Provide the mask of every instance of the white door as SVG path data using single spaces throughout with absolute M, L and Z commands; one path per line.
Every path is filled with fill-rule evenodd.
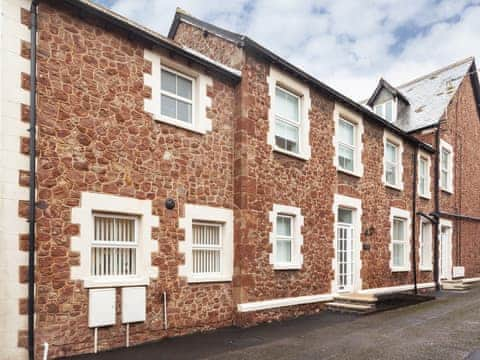
M 339 209 L 337 228 L 337 242 L 336 246 L 337 272 L 337 291 L 342 292 L 351 292 L 353 289 L 353 283 L 355 267 L 353 254 L 354 256 L 354 228 L 352 223 L 353 217 L 353 211 L 348 209 Z
M 440 279 L 451 279 L 452 275 L 452 256 L 451 251 L 452 253 L 451 238 L 451 228 L 447 226 L 441 226 L 440 237 Z

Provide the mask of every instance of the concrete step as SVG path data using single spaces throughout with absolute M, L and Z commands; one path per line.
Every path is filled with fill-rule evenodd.
M 441 286 L 442 286 L 442 290 L 447 291 L 466 291 L 471 289 L 471 286 L 462 282 L 460 279 L 460 281 L 454 280 L 448 280 L 446 281 L 442 281 Z
M 335 302 L 330 302 L 325 305 L 327 305 L 327 309 L 331 311 L 341 312 L 354 313 L 366 314 L 375 311 L 375 305 L 373 304 L 356 304 L 337 301 L 333 301 Z
M 372 294 L 371 294 L 349 293 L 347 294 L 339 294 L 334 296 L 334 300 L 338 302 L 343 302 L 362 305 L 363 304 L 367 305 L 370 304 L 375 304 L 378 300 L 376 296 Z

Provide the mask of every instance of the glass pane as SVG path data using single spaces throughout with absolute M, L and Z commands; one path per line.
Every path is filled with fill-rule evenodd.
M 385 119 L 391 122 L 393 121 L 393 102 L 391 101 L 387 101 L 385 104 Z
M 396 167 L 394 164 L 388 163 L 386 165 L 386 181 L 387 183 L 392 185 L 396 185 Z
M 290 263 L 291 261 L 291 241 L 287 240 L 277 240 L 277 249 L 276 260 L 279 262 L 286 263 Z
M 442 149 L 442 157 L 441 155 L 442 161 L 442 169 L 448 170 L 449 160 L 449 158 L 450 154 L 448 150 L 444 149 Z
M 428 165 L 426 160 L 422 159 L 420 159 L 420 176 L 425 177 L 427 176 L 427 165 Z
M 298 152 L 298 134 L 299 130 L 298 127 L 293 126 L 282 121 L 277 119 L 276 123 L 275 136 L 276 145 L 280 148 L 293 152 Z
M 276 90 L 275 113 L 280 116 L 291 121 L 298 122 L 299 120 L 299 98 L 292 95 L 277 87 Z
M 393 246 L 393 265 L 396 266 L 402 266 L 405 264 L 404 257 L 404 244 L 400 243 L 394 243 Z
M 339 223 L 352 224 L 353 222 L 353 211 L 349 209 L 339 208 L 338 211 L 338 221 Z
M 350 148 L 340 145 L 339 148 L 339 166 L 343 169 L 350 170 L 348 171 L 353 171 L 354 169 L 354 150 Z
M 291 217 L 281 216 L 277 216 L 277 235 L 284 236 L 291 236 L 292 232 L 291 233 L 292 219 Z
M 192 81 L 188 79 L 178 76 L 177 79 L 178 91 L 177 95 L 192 100 Z
M 192 105 L 188 103 L 178 100 L 177 103 L 177 108 L 178 120 L 179 120 L 190 123 L 192 122 Z
M 162 94 L 161 99 L 161 114 L 172 118 L 176 118 L 176 100 L 168 96 Z
M 442 170 L 441 173 L 441 182 L 442 188 L 448 188 L 448 172 L 444 170 Z
M 378 115 L 382 117 L 384 117 L 384 108 L 383 104 L 379 104 L 381 105 L 375 105 L 374 110 L 374 112 Z
M 339 140 L 344 143 L 349 145 L 354 146 L 354 133 L 355 133 L 354 129 L 355 129 L 354 125 L 346 121 L 340 119 L 339 124 Z
M 162 70 L 161 75 L 161 89 L 165 91 L 172 92 L 170 93 L 176 94 L 176 76 L 175 74 L 165 70 Z
M 405 240 L 405 236 L 404 229 L 405 221 L 400 219 L 394 219 L 393 224 L 393 240 L 403 241 Z
M 386 154 L 385 154 L 387 161 L 394 162 L 398 161 L 397 160 L 397 146 L 389 142 L 386 143 L 386 148 L 385 150 Z

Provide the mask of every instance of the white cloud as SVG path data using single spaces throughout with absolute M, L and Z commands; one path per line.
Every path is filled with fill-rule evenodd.
M 245 33 L 255 40 L 348 96 L 358 100 L 369 96 L 381 75 L 395 85 L 457 60 L 473 55 L 480 59 L 480 47 L 478 37 L 480 33 L 480 0 L 365 0 L 361 1 L 341 0 L 305 0 L 300 2 L 291 0 L 213 0 L 209 1 L 193 0 L 113 0 L 112 9 L 162 33 L 167 33 L 177 5 L 197 17 L 233 31 Z

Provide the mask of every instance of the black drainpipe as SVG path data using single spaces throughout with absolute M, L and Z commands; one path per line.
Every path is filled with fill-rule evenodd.
M 414 292 L 416 296 L 418 293 L 417 283 L 417 279 L 416 242 L 416 218 L 417 214 L 416 209 L 417 187 L 417 167 L 418 149 L 416 146 L 413 156 L 413 173 L 412 210 L 412 245 L 413 251 L 412 262 L 413 262 L 412 266 L 414 285 Z
M 440 218 L 439 215 L 440 210 L 439 189 L 439 179 L 440 145 L 440 138 L 441 120 L 437 126 L 435 137 L 435 161 L 434 194 L 434 211 L 433 216 L 436 221 L 436 226 L 434 226 L 434 267 L 433 271 L 435 286 L 437 291 L 441 290 L 440 289 L 439 276 L 439 250 L 438 248 L 439 244 L 438 240 L 439 234 L 439 226 L 438 226 Z
M 34 360 L 35 353 L 34 348 L 35 341 L 34 338 L 34 323 L 35 303 L 34 299 L 35 293 L 35 226 L 36 218 L 35 214 L 36 206 L 36 117 L 36 68 L 37 14 L 37 1 L 33 0 L 31 6 L 31 31 L 30 70 L 30 111 L 29 134 L 30 132 L 29 147 L 30 162 L 29 171 L 29 230 L 28 279 L 28 351 L 30 360 Z

